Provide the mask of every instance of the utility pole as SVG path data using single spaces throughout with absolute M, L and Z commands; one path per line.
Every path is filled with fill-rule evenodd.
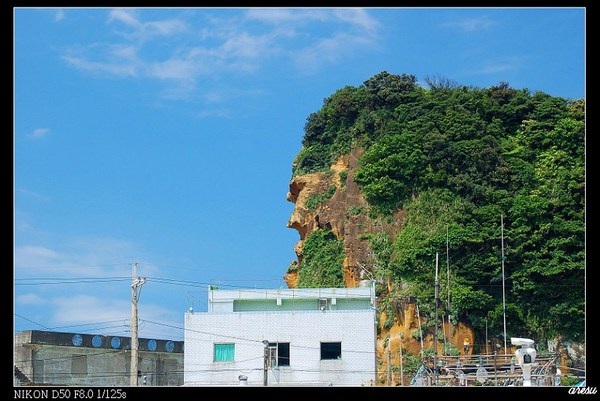
M 503 307 L 503 319 L 504 333 L 503 331 L 504 339 L 504 354 L 507 355 L 507 344 L 506 321 L 506 313 L 505 290 L 505 279 L 504 256 L 504 245 L 503 222 L 503 216 L 501 213 L 501 251 L 502 279 L 502 285 Z
M 451 342 L 452 325 L 451 320 L 451 305 L 450 301 L 451 297 L 450 292 L 450 279 L 449 256 L 449 228 L 447 224 L 446 237 L 446 262 L 447 284 L 447 307 L 448 329 L 448 333 L 447 337 L 449 342 Z M 444 331 L 445 330 L 443 325 L 442 327 Z M 443 349 L 446 351 L 446 348 Z
M 448 316 L 450 319 L 450 279 L 449 258 L 449 238 L 448 227 L 447 225 L 446 242 L 446 248 L 447 280 L 447 302 Z
M 486 355 L 489 354 L 488 343 L 488 320 L 486 316 L 485 323 L 485 351 Z
M 447 341 L 445 327 L 445 316 L 446 315 L 442 314 L 442 326 L 443 344 L 443 350 L 442 355 L 444 356 L 446 355 L 447 347 L 447 342 L 449 342 L 450 340 Z
M 435 310 L 434 333 L 434 372 L 436 372 L 437 366 L 437 361 L 438 353 L 437 349 L 438 335 L 438 311 L 439 289 L 438 266 L 438 257 L 439 255 L 436 251 L 435 281 Z M 437 372 L 434 375 L 434 381 L 437 386 Z
M 399 333 L 399 346 L 400 366 L 400 385 L 402 386 L 404 385 L 403 380 L 403 359 L 402 340 L 402 333 Z
M 132 337 L 131 340 L 131 357 L 130 380 L 130 386 L 138 386 L 138 313 L 137 309 L 138 293 L 137 289 L 143 285 L 146 281 L 146 278 L 137 277 L 137 268 L 138 262 L 132 263 L 132 282 L 131 286 L 132 290 L 132 305 L 131 328 Z
M 418 321 L 419 330 L 420 338 L 420 347 L 421 345 L 420 351 L 420 355 L 422 359 L 424 356 L 424 350 L 423 333 L 422 329 L 420 316 L 419 309 L 418 300 L 416 304 L 416 309 Z
M 267 340 L 263 340 L 262 342 L 264 346 L 264 350 L 263 375 L 263 386 L 268 386 L 268 373 L 270 357 L 269 346 L 269 341 Z

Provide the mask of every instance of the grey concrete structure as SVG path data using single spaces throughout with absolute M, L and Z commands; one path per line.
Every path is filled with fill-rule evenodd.
M 131 346 L 131 337 L 109 336 L 32 330 L 15 334 L 14 359 L 14 382 L 15 386 L 26 385 L 123 386 L 130 386 Z M 183 384 L 183 341 L 139 338 L 139 362 L 138 366 L 140 374 L 139 385 L 154 386 L 178 386 Z

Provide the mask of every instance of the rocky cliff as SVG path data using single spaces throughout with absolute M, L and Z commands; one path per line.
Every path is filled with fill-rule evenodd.
M 294 249 L 299 260 L 293 262 L 298 268 L 287 273 L 285 277 L 286 282 L 291 289 L 296 286 L 297 275 L 301 273 L 301 265 L 303 257 L 302 249 L 305 239 L 316 230 L 321 229 L 332 230 L 338 239 L 343 239 L 345 252 L 344 267 L 344 278 L 346 287 L 357 287 L 361 279 L 367 279 L 371 271 L 369 264 L 370 250 L 365 234 L 382 230 L 392 235 L 398 231 L 400 227 L 398 218 L 394 219 L 395 223 L 391 224 L 369 218 L 367 213 L 368 205 L 353 177 L 361 153 L 360 149 L 354 149 L 350 154 L 343 156 L 333 165 L 329 171 L 296 176 L 290 181 L 290 190 L 287 195 L 287 200 L 296 204 L 287 226 L 298 231 L 300 238 Z M 336 190 L 331 197 L 313 207 L 309 207 L 310 199 L 325 193 L 334 186 Z
M 343 274 L 345 287 L 357 287 L 361 280 L 374 279 L 378 280 L 378 329 L 377 352 L 379 384 L 387 384 L 388 352 L 390 356 L 389 361 L 396 372 L 399 365 L 399 345 L 401 340 L 403 351 L 407 355 L 419 355 L 422 349 L 432 348 L 433 342 L 433 335 L 424 330 L 423 342 L 419 336 L 420 327 L 428 326 L 427 319 L 418 315 L 418 305 L 413 301 L 396 299 L 394 290 L 401 286 L 378 274 L 375 268 L 377 261 L 368 238 L 371 233 L 386 233 L 392 241 L 402 228 L 405 213 L 401 210 L 397 211 L 390 220 L 370 216 L 368 204 L 353 178 L 362 150 L 353 148 L 352 152 L 339 158 L 327 171 L 295 176 L 291 179 L 287 200 L 295 204 L 293 212 L 288 222 L 288 227 L 298 231 L 300 238 L 294 249 L 298 259 L 293 261 L 284 277 L 289 288 L 296 288 L 302 272 L 303 248 L 305 240 L 316 230 L 331 230 L 339 240 L 343 240 L 345 256 L 343 263 Z M 440 327 L 438 350 L 442 354 L 443 338 L 460 350 L 465 339 L 474 340 L 474 331 L 462 322 L 452 325 L 446 321 Z M 401 383 L 397 373 L 392 379 L 395 385 Z M 405 375 L 404 383 L 408 384 L 409 375 Z
M 296 204 L 288 225 L 301 235 L 295 249 L 297 256 L 284 276 L 289 287 L 356 287 L 363 279 L 376 280 L 380 370 L 396 356 L 391 355 L 401 335 L 406 350 L 432 352 L 430 339 L 435 320 L 433 255 L 447 251 L 451 286 L 441 282 L 441 294 L 450 295 L 453 303 L 441 301 L 436 311 L 453 325 L 443 332 L 443 339 L 454 345 L 450 351 L 455 355 L 462 350 L 462 337 L 471 339 L 475 353 L 497 348 L 510 335 L 535 339 L 541 350 L 549 348 L 545 343 L 553 339 L 565 339 L 557 344 L 578 343 L 585 339 L 585 101 L 552 97 L 544 93 L 513 89 L 506 81 L 486 89 L 455 85 L 443 80 L 426 80 L 430 88 L 420 86 L 415 75 L 397 75 L 382 71 L 358 85 L 341 88 L 325 99 L 321 108 L 307 117 L 301 149 L 294 160 L 288 200 Z M 562 354 L 577 357 L 574 346 Z M 510 285 L 505 298 L 504 279 Z

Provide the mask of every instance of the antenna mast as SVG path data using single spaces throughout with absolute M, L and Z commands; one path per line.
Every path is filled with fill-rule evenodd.
M 505 290 L 505 283 L 504 252 L 504 245 L 503 222 L 503 216 L 501 213 L 501 250 L 502 254 L 501 258 L 502 274 L 502 285 L 503 307 L 503 314 L 504 346 L 504 350 L 505 356 L 507 353 L 507 344 L 506 321 L 506 313 Z
M 437 349 L 438 337 L 438 313 L 439 291 L 438 266 L 438 257 L 439 255 L 437 251 L 436 254 L 435 277 L 435 310 L 434 333 L 434 372 L 436 372 L 437 367 L 438 353 Z M 435 374 L 436 382 L 437 385 L 437 374 Z

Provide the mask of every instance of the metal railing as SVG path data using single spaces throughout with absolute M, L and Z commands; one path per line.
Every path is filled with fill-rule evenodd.
M 520 366 L 516 364 L 514 354 L 486 354 L 484 355 L 437 356 L 437 366 L 434 366 L 434 356 L 427 357 L 411 380 L 411 386 L 523 386 L 523 372 Z M 557 375 L 556 366 L 558 354 L 543 354 L 536 358 L 531 370 L 531 386 L 555 386 L 560 385 L 560 375 Z

